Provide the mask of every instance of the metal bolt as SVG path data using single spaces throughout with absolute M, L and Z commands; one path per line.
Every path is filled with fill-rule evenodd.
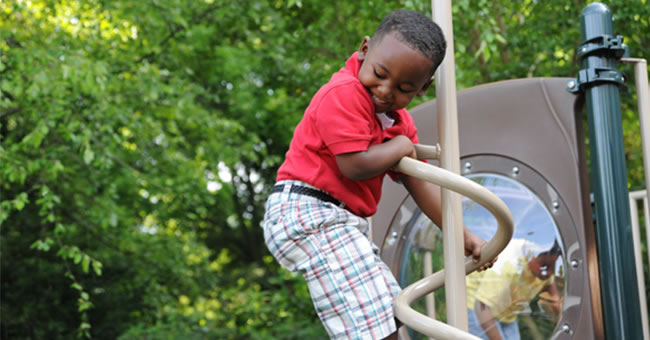
M 559 206 L 560 206 L 559 202 L 556 200 L 554 200 L 552 204 L 553 208 L 553 211 L 556 212 L 559 210 Z
M 392 238 L 397 238 L 398 234 L 396 231 L 393 231 L 391 235 Z
M 519 174 L 520 170 L 517 166 L 514 166 L 512 169 L 512 176 L 515 177 Z
M 580 263 L 576 260 L 571 260 L 571 262 L 570 263 L 572 268 L 577 269 L 579 264 Z
M 570 89 L 574 89 L 576 86 L 576 82 L 572 80 L 568 82 L 568 88 Z
M 565 323 L 566 324 L 563 324 L 561 328 L 562 332 L 569 334 L 573 333 L 572 332 L 571 329 L 569 325 Z
M 464 173 L 468 173 L 471 172 L 471 168 L 472 166 L 471 162 L 466 162 L 464 165 Z

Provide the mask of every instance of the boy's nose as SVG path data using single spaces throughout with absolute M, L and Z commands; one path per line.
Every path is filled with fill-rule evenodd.
M 389 86 L 385 85 L 382 85 L 378 87 L 378 94 L 382 97 L 381 99 L 383 100 L 392 99 L 392 93 Z

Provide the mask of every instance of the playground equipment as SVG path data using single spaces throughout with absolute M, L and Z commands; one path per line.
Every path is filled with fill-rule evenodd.
M 492 83 L 465 90 L 456 95 L 453 74 L 453 37 L 446 35 L 451 49 L 440 69 L 437 80 L 438 99 L 412 109 L 422 144 L 440 144 L 440 166 L 490 187 L 509 207 L 514 218 L 513 240 L 495 266 L 522 268 L 509 255 L 518 247 L 536 255 L 556 244 L 561 251 L 551 273 L 561 294 L 553 302 L 561 302 L 561 312 L 555 315 L 543 300 L 554 300 L 541 295 L 530 301 L 522 301 L 522 311 L 516 315 L 522 339 L 649 339 L 647 315 L 635 204 L 629 204 L 623 153 L 618 90 L 625 80 L 616 67 L 618 62 L 634 63 L 642 136 L 646 180 L 650 179 L 648 143 L 649 123 L 647 65 L 644 59 L 623 58 L 626 51 L 621 38 L 613 35 L 611 11 L 599 2 L 586 7 L 581 18 L 584 42 L 577 51 L 584 68 L 576 78 L 531 78 Z M 443 219 L 443 234 L 424 216 L 401 186 L 387 180 L 384 184 L 384 197 L 373 220 L 373 241 L 380 246 L 383 258 L 404 287 L 442 267 L 441 250 L 444 238 L 445 288 L 446 298 L 428 296 L 425 303 L 414 307 L 427 312 L 428 318 L 409 307 L 425 301 L 414 301 L 443 284 L 439 273 L 405 288 L 396 302 L 396 316 L 412 330 L 401 335 L 417 339 L 419 332 L 435 338 L 475 338 L 468 335 L 467 306 L 462 245 L 461 222 L 484 239 L 499 238 L 492 217 L 470 201 L 463 200 L 464 214 L 453 212 L 454 205 L 461 206 L 460 198 L 443 190 L 443 210 L 454 217 Z M 434 18 L 446 32 L 452 32 L 450 1 L 434 1 Z M 587 110 L 591 160 L 591 183 L 588 178 L 582 111 Z M 647 206 L 648 192 L 631 194 L 633 199 L 644 197 Z M 410 171 L 406 160 L 399 169 L 414 176 Z M 434 323 L 433 318 L 446 320 L 450 327 Z M 471 198 L 474 193 L 447 186 Z M 499 230 L 505 223 L 497 217 Z
M 481 258 L 477 264 L 468 259 L 464 266 L 466 273 L 470 273 L 495 257 L 503 250 L 512 237 L 513 231 L 513 224 L 512 215 L 503 201 L 487 189 L 472 181 L 440 168 L 408 158 L 404 158 L 398 163 L 396 170 L 411 176 L 420 178 L 462 194 L 483 205 L 493 214 L 497 221 L 498 230 L 494 238 L 483 247 Z M 433 290 L 442 287 L 444 279 L 444 269 L 408 287 L 398 296 L 394 305 L 396 316 L 403 320 L 409 320 L 410 327 L 423 333 L 440 338 L 461 337 L 464 333 L 446 324 L 432 320 L 410 308 L 409 304 Z

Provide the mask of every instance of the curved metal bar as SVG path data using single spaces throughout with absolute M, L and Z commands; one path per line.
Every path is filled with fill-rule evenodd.
M 399 172 L 425 180 L 463 195 L 473 200 L 486 208 L 496 218 L 498 226 L 496 235 L 482 248 L 480 260 L 476 264 L 469 257 L 465 261 L 465 270 L 467 275 L 495 257 L 504 249 L 512 237 L 513 233 L 513 218 L 505 203 L 497 196 L 477 183 L 448 171 L 411 158 L 405 157 L 399 162 L 395 168 Z M 439 339 L 480 339 L 470 334 L 436 320 L 430 318 L 414 310 L 409 306 L 412 302 L 437 289 L 444 285 L 444 269 L 422 279 L 407 287 L 399 294 L 394 303 L 394 309 L 396 317 L 407 326 L 425 335 Z

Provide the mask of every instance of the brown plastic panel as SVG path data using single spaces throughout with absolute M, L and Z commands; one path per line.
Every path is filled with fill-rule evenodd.
M 576 97 L 564 89 L 569 78 L 528 78 L 486 84 L 458 92 L 458 109 L 461 167 L 463 172 L 465 162 L 478 165 L 482 169 L 494 169 L 503 174 L 513 165 L 536 173 L 532 178 L 543 178 L 539 183 L 526 183 L 526 173 L 522 170 L 519 178 L 526 186 L 535 186 L 534 190 L 551 212 L 554 204 L 562 204 L 555 218 L 562 237 L 565 241 L 565 254 L 567 261 L 576 260 L 577 265 L 569 273 L 568 295 L 580 295 L 579 304 L 567 311 L 566 319 L 571 321 L 569 332 L 556 334 L 558 339 L 575 337 L 585 339 L 602 338 L 600 307 L 597 271 L 591 268 L 596 261 L 591 216 L 584 163 L 584 148 L 577 141 L 582 139 L 581 120 L 576 121 Z M 373 240 L 382 250 L 382 257 L 397 276 L 399 272 L 399 240 L 416 207 L 401 185 L 386 178 L 383 188 L 383 194 L 377 214 L 372 218 Z M 436 100 L 432 100 L 410 110 L 418 127 L 420 143 L 433 145 L 438 141 Z M 475 167 L 472 172 L 481 170 Z

